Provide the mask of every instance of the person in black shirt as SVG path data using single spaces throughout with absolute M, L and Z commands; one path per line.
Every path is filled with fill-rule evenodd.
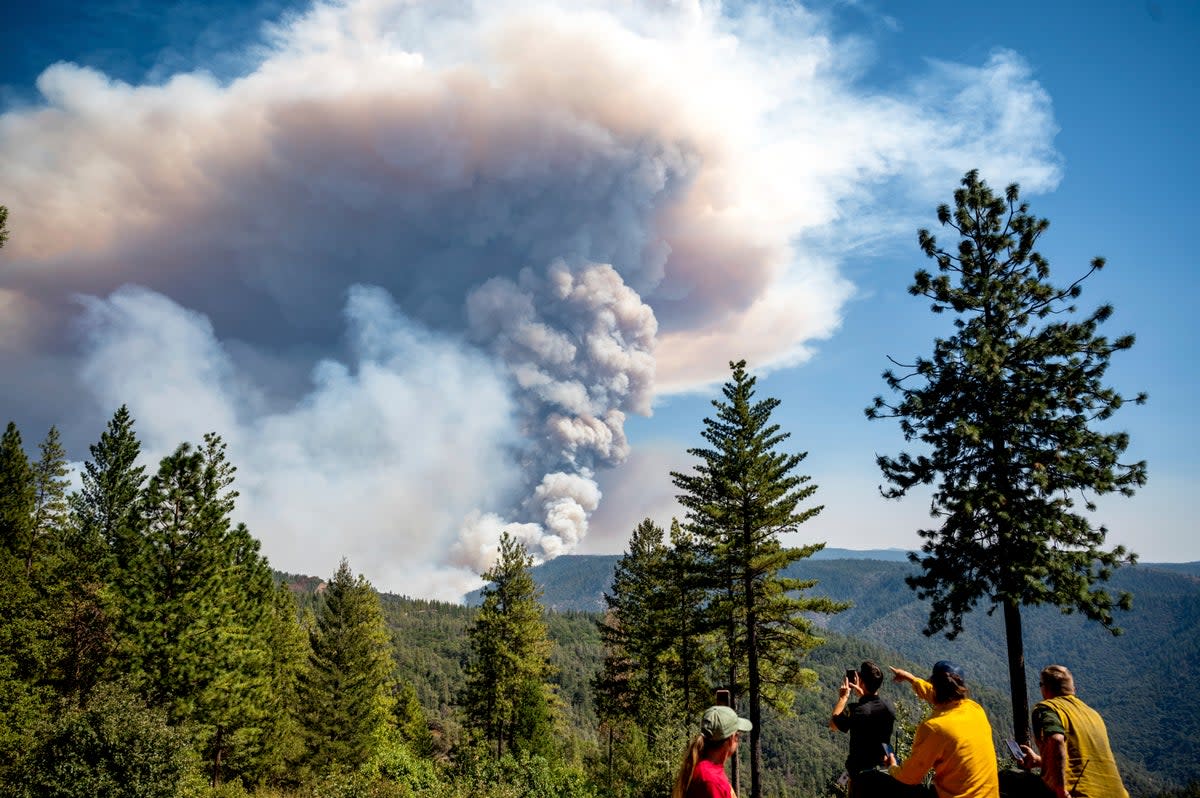
M 891 703 L 877 694 L 884 680 L 882 670 L 872 661 L 863 661 L 852 682 L 848 674 L 839 688 L 839 697 L 833 709 L 829 725 L 831 729 L 850 733 L 850 741 L 845 770 L 850 777 L 849 798 L 855 798 L 864 792 L 863 787 L 871 780 L 856 778 L 861 774 L 871 771 L 885 763 L 885 746 L 891 739 L 896 711 Z M 851 692 L 859 695 L 859 700 L 848 707 Z

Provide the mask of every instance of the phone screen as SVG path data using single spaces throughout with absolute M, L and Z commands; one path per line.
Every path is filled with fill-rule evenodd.
M 1012 757 L 1018 761 L 1023 761 L 1025 755 L 1021 748 L 1015 740 L 1010 739 L 1006 741 L 1007 746 Z
M 847 669 L 845 673 L 846 680 L 852 684 L 857 682 L 858 678 L 857 671 L 854 669 Z

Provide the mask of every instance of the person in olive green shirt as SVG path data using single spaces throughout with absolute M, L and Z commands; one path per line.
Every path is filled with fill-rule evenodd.
M 1021 764 L 1027 769 L 1041 767 L 1041 779 L 1048 791 L 1057 798 L 1129 798 L 1120 776 L 1111 748 L 1103 718 L 1076 696 L 1073 675 L 1063 665 L 1050 665 L 1042 670 L 1039 683 L 1043 700 L 1034 706 L 1032 714 L 1034 735 L 1040 754 L 1025 745 L 1020 746 L 1026 755 Z
M 933 770 L 933 786 L 939 798 L 1000 798 L 998 770 L 991 725 L 982 707 L 968 697 L 963 668 L 955 663 L 943 660 L 935 664 L 929 682 L 903 670 L 891 668 L 895 682 L 909 682 L 916 696 L 933 705 L 933 713 L 917 727 L 910 755 L 903 763 L 897 764 L 894 756 L 890 756 L 889 775 L 902 785 L 919 785 L 929 771 Z M 912 795 L 910 787 L 886 791 L 892 795 Z

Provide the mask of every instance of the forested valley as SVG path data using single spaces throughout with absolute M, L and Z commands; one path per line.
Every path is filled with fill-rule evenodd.
M 632 531 L 630 549 L 621 557 L 566 557 L 535 567 L 517 543 L 508 540 L 484 590 L 462 606 L 379 593 L 344 561 L 328 577 L 273 572 L 248 529 L 231 521 L 236 499 L 235 470 L 218 435 L 177 447 L 151 475 L 137 463 L 140 450 L 128 410 L 121 408 L 90 452 L 79 491 L 67 493 L 65 456 L 52 429 L 31 458 L 13 424 L 0 441 L 3 545 L 0 766 L 6 795 L 283 796 L 665 795 L 680 750 L 723 674 L 713 666 L 715 628 L 694 635 L 699 666 L 683 681 L 678 637 L 647 634 L 681 621 L 647 599 L 673 587 L 639 582 L 688 548 L 677 525 L 674 549 L 650 520 Z M 924 610 L 904 584 L 909 563 L 876 559 L 827 559 L 818 552 L 783 569 L 818 602 L 814 611 L 800 685 L 787 709 L 766 707 L 761 722 L 764 795 L 834 796 L 846 743 L 826 725 L 842 669 L 866 658 L 920 672 L 936 657 L 951 655 L 971 665 L 974 691 L 990 712 L 998 739 L 1008 733 L 1001 633 L 990 618 L 952 643 L 920 634 Z M 1200 583 L 1193 568 L 1138 567 L 1116 577 L 1140 596 L 1123 639 L 1049 609 L 1032 615 L 1030 655 L 1070 661 L 1109 722 L 1129 787 L 1136 796 L 1186 795 L 1189 766 L 1200 750 L 1200 720 L 1173 692 L 1193 676 L 1200 642 Z M 901 714 L 900 751 L 923 711 L 909 696 L 889 685 Z M 515 672 L 491 667 L 514 656 L 526 660 Z M 640 616 L 646 639 L 631 637 Z
M 1030 215 L 1015 184 L 998 196 L 971 170 L 937 219 L 962 239 L 948 251 L 925 229 L 917 238 L 939 273 L 919 270 L 909 291 L 956 315 L 953 336 L 936 340 L 933 355 L 883 375 L 895 398 L 876 397 L 866 417 L 898 420 L 907 441 L 920 440 L 923 451 L 876 456 L 891 499 L 932 484 L 931 514 L 942 520 L 908 561 L 820 559 L 824 543 L 806 541 L 803 524 L 821 512 L 811 478 L 798 470 L 808 453 L 784 449 L 789 434 L 771 420 L 779 399 L 755 397 L 756 378 L 737 360 L 703 424 L 692 470 L 669 473 L 683 518 L 642 520 L 618 559 L 565 558 L 542 565 L 503 527 L 471 605 L 451 605 L 381 594 L 350 562 L 330 563 L 330 576 L 273 572 L 251 530 L 237 521 L 236 468 L 219 433 L 181 443 L 152 469 L 144 460 L 131 413 L 121 406 L 92 447 L 73 490 L 65 449 L 52 426 L 33 455 L 11 421 L 0 441 L 0 791 L 15 796 L 350 798 L 516 796 L 663 797 L 704 707 L 726 701 L 751 722 L 728 774 L 741 796 L 836 796 L 846 742 L 827 729 L 835 684 L 864 658 L 920 673 L 946 655 L 966 663 L 972 693 L 988 711 L 996 738 L 1028 739 L 1029 669 L 1057 660 L 1077 672 L 1081 694 L 1107 716 L 1125 783 L 1136 798 L 1198 795 L 1193 766 L 1200 758 L 1200 716 L 1185 699 L 1200 660 L 1200 592 L 1194 567 L 1145 568 L 1122 546 L 1106 549 L 1106 529 L 1075 510 L 1076 496 L 1133 495 L 1148 479 L 1145 461 L 1122 462 L 1129 435 L 1090 427 L 1127 401 L 1102 381 L 1110 356 L 1133 346 L 1132 334 L 1109 340 L 1096 331 L 1113 311 L 1107 304 L 1079 321 L 1059 321 L 1103 259 L 1063 289 L 1048 283 L 1048 264 L 1032 248 L 1049 223 Z M 893 687 L 897 711 L 896 754 L 904 759 L 925 709 Z

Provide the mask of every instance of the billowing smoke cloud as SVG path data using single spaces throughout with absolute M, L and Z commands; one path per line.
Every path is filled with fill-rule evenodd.
M 894 208 L 925 208 L 967 168 L 979 166 L 994 184 L 1016 179 L 1033 191 L 1059 179 L 1050 102 L 1017 55 L 1001 51 L 977 66 L 935 64 L 889 96 L 856 87 L 864 47 L 835 40 L 817 17 L 795 8 L 723 13 L 717 4 L 690 2 L 350 0 L 319 4 L 270 28 L 257 66 L 226 84 L 199 72 L 135 87 L 69 64 L 50 65 L 38 80 L 42 104 L 0 113 L 0 202 L 10 208 L 11 237 L 0 272 L 0 367 L 13 378 L 0 410 L 43 427 L 57 422 L 80 452 L 118 403 L 128 402 L 156 455 L 213 428 L 228 438 L 240 468 L 243 513 L 278 568 L 325 573 L 342 553 L 389 590 L 445 595 L 465 567 L 479 573 L 504 529 L 547 558 L 577 546 L 601 500 L 596 475 L 626 458 L 625 414 L 649 413 L 654 392 L 694 390 L 724 377 L 728 360 L 745 357 L 760 368 L 795 365 L 836 328 L 853 289 L 838 273 L 838 253 L 910 222 Z
M 476 585 L 479 571 L 455 568 L 443 555 L 455 543 L 454 530 L 481 506 L 497 506 L 522 489 L 510 452 L 519 445 L 516 409 L 506 379 L 490 358 L 408 321 L 382 289 L 352 286 L 344 307 L 350 362 L 326 360 L 315 365 L 307 391 L 284 413 L 265 410 L 252 376 L 240 371 L 207 319 L 141 287 L 121 288 L 106 299 L 84 298 L 87 337 L 84 380 L 106 407 L 129 401 L 145 448 L 158 455 L 214 429 L 227 440 L 231 459 L 238 468 L 239 514 L 266 541 L 268 554 L 277 565 L 324 575 L 343 555 L 395 591 L 454 600 Z
M 527 543 L 535 555 L 549 558 L 572 550 L 586 534 L 588 517 L 599 506 L 600 492 L 593 478 L 597 467 L 620 465 L 630 450 L 624 434 L 625 409 L 648 414 L 653 390 L 656 321 L 652 311 L 610 265 L 589 265 L 575 271 L 556 261 L 544 278 L 527 269 L 514 281 L 501 277 L 492 278 L 467 298 L 469 335 L 504 362 L 519 390 L 525 445 L 520 458 L 527 476 L 540 479 L 522 508 L 541 524 L 502 525 L 494 514 L 471 519 L 454 553 L 459 563 L 482 571 L 492 557 L 496 533 L 505 529 Z

